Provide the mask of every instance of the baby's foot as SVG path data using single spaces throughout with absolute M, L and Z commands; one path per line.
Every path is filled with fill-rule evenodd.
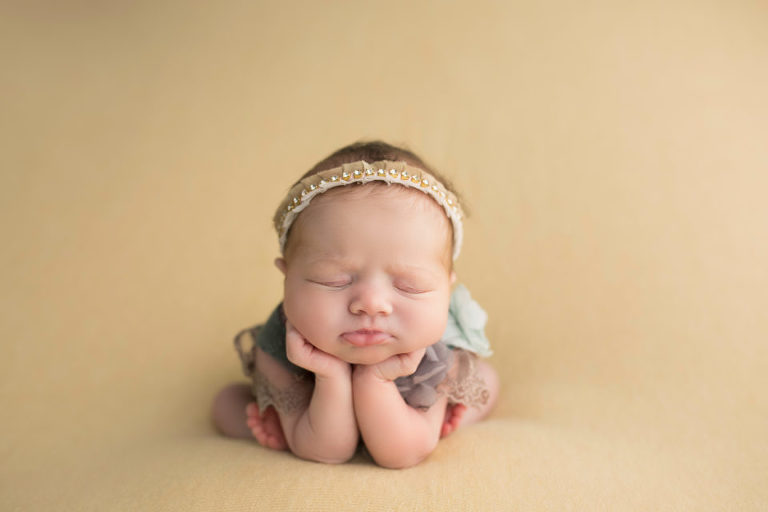
M 259 444 L 265 447 L 277 450 L 286 450 L 288 446 L 281 426 L 279 417 L 274 407 L 268 406 L 261 414 L 256 402 L 251 402 L 246 406 L 247 424 Z
M 458 403 L 456 404 L 449 404 L 446 408 L 445 416 L 440 435 L 441 438 L 445 437 L 457 429 L 466 411 L 467 407 L 462 404 Z

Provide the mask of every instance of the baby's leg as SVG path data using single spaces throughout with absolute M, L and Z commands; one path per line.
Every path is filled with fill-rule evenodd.
M 263 446 L 278 450 L 286 450 L 288 446 L 284 433 L 280 416 L 272 405 L 260 409 L 251 392 L 251 387 L 245 384 L 231 384 L 218 393 L 214 401 L 213 408 L 213 419 L 217 428 L 225 435 L 238 438 L 254 438 Z M 312 391 L 312 383 L 305 380 L 300 380 L 280 363 L 257 347 L 256 352 L 256 368 L 261 389 L 282 412 L 292 417 L 298 409 L 305 408 Z
M 220 432 L 229 437 L 255 439 L 263 446 L 278 450 L 286 450 L 287 446 L 278 415 L 272 406 L 268 407 L 263 411 L 259 411 L 258 406 L 252 395 L 250 386 L 246 384 L 231 384 L 220 391 L 214 400 L 212 414 L 214 423 Z
M 257 397 L 264 398 L 265 403 L 274 404 L 265 407 L 253 401 L 246 408 L 246 423 L 250 430 L 253 437 L 263 446 L 278 450 L 284 450 L 289 449 L 289 444 L 285 434 L 284 428 L 293 429 L 296 420 L 308 406 L 314 385 L 311 379 L 300 378 L 288 369 L 280 362 L 257 346 L 255 356 L 256 370 L 257 374 L 256 381 Z
M 270 406 L 266 407 L 263 412 L 259 410 L 257 402 L 251 402 L 246 406 L 247 425 L 250 429 L 250 433 L 257 441 L 261 445 L 276 450 L 286 450 L 288 447 L 279 417 L 274 407 Z
M 445 437 L 460 426 L 467 425 L 478 422 L 486 417 L 494 407 L 498 398 L 499 390 L 499 383 L 497 374 L 493 367 L 482 361 L 477 361 L 477 376 L 483 380 L 489 393 L 486 403 L 482 404 L 478 407 L 468 407 L 463 404 L 449 404 L 446 408 L 446 412 L 445 417 L 441 431 L 441 437 Z
M 251 393 L 251 388 L 249 385 L 240 383 L 233 383 L 222 389 L 217 395 L 214 400 L 212 408 L 212 415 L 214 423 L 218 430 L 226 436 L 238 438 L 253 438 L 251 430 L 246 423 L 246 406 L 253 401 L 253 397 Z

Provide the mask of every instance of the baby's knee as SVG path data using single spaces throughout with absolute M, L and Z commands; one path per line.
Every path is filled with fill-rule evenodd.
M 220 391 L 214 399 L 211 413 L 214 424 L 219 431 L 223 434 L 230 437 L 245 438 L 250 438 L 252 435 L 246 423 L 246 416 L 245 409 L 248 403 L 254 401 L 249 384 L 235 383 L 227 386 Z

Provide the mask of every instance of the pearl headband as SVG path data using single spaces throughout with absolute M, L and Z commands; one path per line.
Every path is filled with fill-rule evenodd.
M 342 165 L 305 178 L 292 187 L 287 196 L 278 209 L 274 217 L 274 224 L 279 236 L 280 251 L 284 251 L 288 231 L 298 214 L 307 207 L 313 198 L 335 187 L 354 184 L 362 184 L 374 181 L 382 181 L 388 184 L 395 183 L 421 191 L 429 196 L 442 206 L 446 214 L 452 223 L 454 243 L 453 250 L 453 259 L 456 260 L 460 252 L 463 236 L 462 219 L 463 215 L 456 196 L 433 176 L 420 168 L 412 166 L 403 161 L 388 161 L 384 160 L 371 163 L 359 161 Z

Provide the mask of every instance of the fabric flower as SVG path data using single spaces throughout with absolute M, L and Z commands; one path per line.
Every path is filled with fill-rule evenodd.
M 484 331 L 487 320 L 487 314 L 471 296 L 466 287 L 458 284 L 450 297 L 449 316 L 445 332 L 442 338 L 450 347 L 464 349 L 484 357 L 492 355 L 489 341 L 486 337 Z

